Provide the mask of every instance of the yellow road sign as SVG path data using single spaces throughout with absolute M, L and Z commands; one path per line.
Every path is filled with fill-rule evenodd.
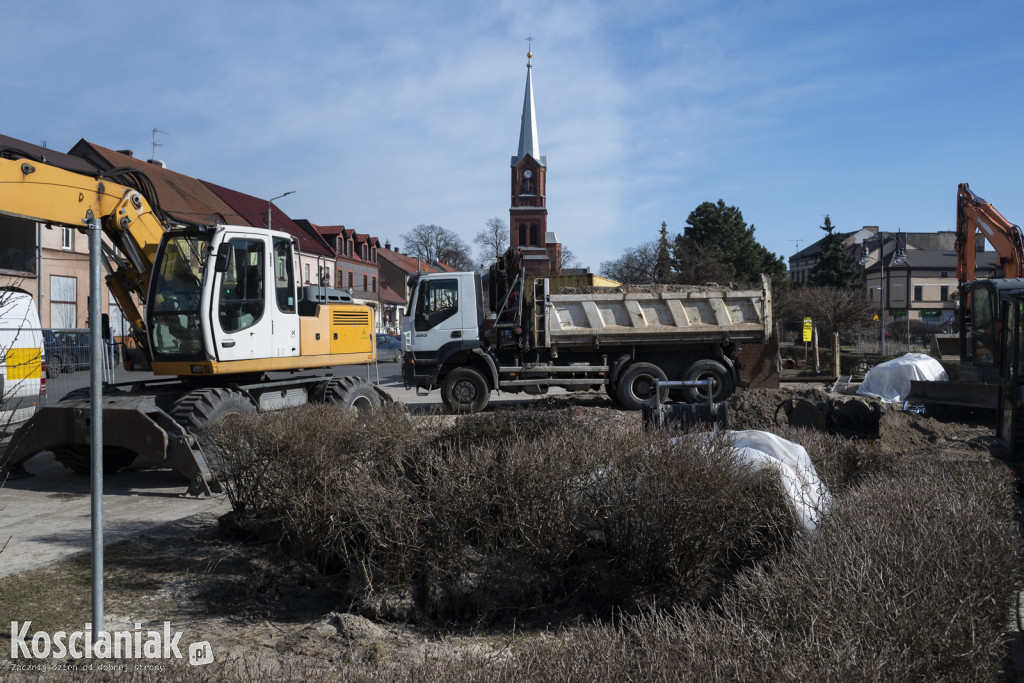
M 803 327 L 803 341 L 806 342 L 812 341 L 812 318 L 808 317 L 805 317 Z

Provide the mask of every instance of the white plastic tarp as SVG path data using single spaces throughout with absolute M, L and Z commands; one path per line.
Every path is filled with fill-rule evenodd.
M 948 376 L 940 363 L 926 354 L 909 353 L 901 357 L 890 360 L 876 366 L 868 371 L 856 393 L 887 402 L 901 402 L 909 393 L 911 380 L 940 381 L 948 381 Z
M 753 430 L 728 432 L 733 441 L 734 448 L 743 461 L 758 471 L 777 473 L 788 503 L 802 529 L 809 534 L 815 530 L 823 513 L 830 507 L 832 500 L 831 495 L 819 477 L 804 447 L 768 432 Z

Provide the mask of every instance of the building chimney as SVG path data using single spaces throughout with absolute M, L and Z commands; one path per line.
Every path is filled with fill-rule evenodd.
M 133 151 L 129 149 L 124 149 L 122 150 L 115 150 L 119 153 L 129 157 L 133 157 Z
M 151 160 L 147 160 L 147 163 L 157 166 L 161 168 L 166 168 L 166 163 L 160 160 L 150 159 Z

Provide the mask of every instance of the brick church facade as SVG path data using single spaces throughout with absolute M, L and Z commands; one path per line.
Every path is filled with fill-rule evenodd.
M 532 81 L 532 52 L 528 52 L 527 77 L 518 149 L 511 161 L 510 247 L 522 249 L 528 275 L 547 277 L 559 275 L 561 271 L 561 245 L 547 227 L 546 188 L 547 157 L 540 155 Z

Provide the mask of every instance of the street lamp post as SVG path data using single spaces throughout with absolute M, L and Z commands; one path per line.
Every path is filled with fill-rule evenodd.
M 884 233 L 879 233 L 875 239 L 878 241 L 879 255 L 878 257 L 880 269 L 880 340 L 881 354 L 884 358 L 886 352 L 885 327 L 885 307 L 886 287 L 884 253 L 884 247 L 885 237 Z M 904 263 L 906 258 L 904 253 L 901 252 L 894 254 L 892 263 L 897 264 Z M 861 259 L 861 265 L 866 265 L 869 256 L 866 252 Z M 909 343 L 909 296 L 906 302 L 907 306 L 908 326 L 908 345 Z M 866 239 L 865 242 L 872 241 Z
M 268 229 L 271 229 L 272 203 L 275 200 L 289 195 L 295 193 L 295 191 L 288 191 L 281 195 L 271 198 L 268 202 L 267 215 L 266 219 L 265 224 Z

